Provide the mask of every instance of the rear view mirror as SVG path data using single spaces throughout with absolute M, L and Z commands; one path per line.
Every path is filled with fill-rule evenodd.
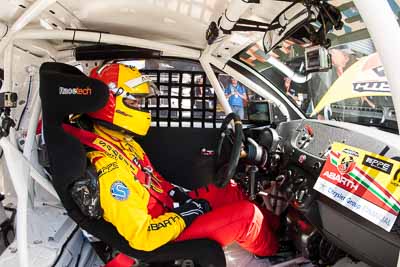
M 307 73 L 313 72 L 324 71 L 330 70 L 332 66 L 331 57 L 327 49 L 323 47 L 319 46 L 313 46 L 315 47 L 310 47 L 305 49 L 305 69 Z
M 266 125 L 270 124 L 271 120 L 270 119 L 270 107 L 269 103 L 265 100 L 252 100 L 248 102 L 248 107 L 247 105 L 248 111 L 248 118 L 249 122 L 257 125 L 259 124 Z

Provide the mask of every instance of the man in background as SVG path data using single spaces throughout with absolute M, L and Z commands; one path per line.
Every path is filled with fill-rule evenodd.
M 232 78 L 231 77 L 231 82 L 225 90 L 225 95 L 231 107 L 233 112 L 237 114 L 240 118 L 241 120 L 244 119 L 244 108 L 245 104 L 247 101 L 247 97 L 245 89 L 238 83 L 236 79 Z

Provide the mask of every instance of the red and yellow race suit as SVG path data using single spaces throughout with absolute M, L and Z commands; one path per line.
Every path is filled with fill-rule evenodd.
M 154 204 L 159 201 L 151 196 L 148 189 L 139 182 L 138 175 L 148 175 L 134 165 L 129 166 L 106 151 L 91 151 L 87 155 L 96 169 L 99 175 L 100 197 L 100 202 L 104 212 L 103 216 L 105 220 L 113 224 L 121 235 L 125 237 L 133 248 L 146 251 L 151 251 L 168 242 L 177 238 L 185 227 L 185 223 L 183 219 L 175 213 L 171 212 L 160 213 L 154 206 L 162 206 Z M 118 132 L 108 130 L 100 126 L 95 126 L 95 133 L 111 143 L 118 148 L 130 159 L 136 158 L 139 162 L 143 162 L 145 158 L 144 150 L 132 139 Z M 152 178 L 153 187 L 158 186 Z M 166 190 L 163 188 L 157 188 L 154 190 Z
M 94 134 L 88 138 L 82 136 L 85 131 L 74 134 L 85 144 L 91 143 L 90 147 L 96 147 L 95 151 L 88 152 L 87 156 L 95 167 L 99 175 L 100 195 L 100 200 L 104 213 L 103 218 L 114 225 L 118 231 L 129 243 L 133 248 L 146 251 L 151 251 L 173 240 L 181 240 L 207 238 L 215 240 L 223 246 L 227 245 L 235 241 L 244 248 L 253 253 L 261 256 L 272 255 L 278 250 L 278 242 L 274 233 L 280 220 L 265 209 L 258 207 L 255 203 L 248 201 L 238 186 L 233 182 L 224 188 L 218 188 L 212 185 L 187 193 L 192 198 L 205 198 L 213 209 L 209 212 L 196 218 L 190 226 L 186 228 L 185 222 L 177 213 L 171 212 L 172 202 L 167 192 L 174 187 L 164 179 L 155 171 L 143 150 L 130 136 L 95 125 Z

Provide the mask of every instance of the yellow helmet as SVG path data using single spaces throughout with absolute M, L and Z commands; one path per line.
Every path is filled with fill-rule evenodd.
M 93 118 L 108 123 L 128 131 L 142 136 L 146 135 L 151 123 L 151 114 L 147 111 L 141 110 L 147 97 L 154 95 L 157 89 L 150 79 L 139 72 L 135 67 L 131 67 L 121 64 L 114 63 L 99 67 L 94 68 L 91 72 L 90 77 L 103 81 L 109 88 L 109 98 L 107 104 L 100 110 L 87 114 Z

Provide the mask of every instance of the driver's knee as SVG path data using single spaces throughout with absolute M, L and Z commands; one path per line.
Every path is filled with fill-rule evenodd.
M 223 246 L 227 245 L 235 241 L 244 248 L 253 253 L 261 256 L 272 255 L 276 252 L 278 243 L 275 235 L 268 221 L 270 217 L 265 215 L 263 210 L 253 203 L 247 200 L 241 200 L 212 210 L 212 211 L 200 216 L 194 220 L 193 224 L 184 231 L 176 240 L 183 240 L 199 238 L 208 238 L 216 241 Z
M 262 228 L 266 226 L 264 221 L 267 220 L 259 207 L 253 203 L 249 201 L 240 201 L 236 207 L 235 205 L 235 210 L 232 210 L 232 212 L 237 214 L 237 216 L 243 221 L 242 234 L 237 241 L 256 240 L 260 234 L 266 230 Z
M 202 198 L 207 200 L 210 204 L 212 208 L 216 208 L 246 199 L 246 197 L 239 185 L 232 180 L 229 184 L 222 188 L 220 188 L 212 184 L 206 186 L 192 191 L 188 193 L 191 198 Z
M 241 235 L 236 241 L 244 248 L 253 253 L 257 255 L 264 256 L 274 255 L 278 249 L 278 241 L 277 237 L 275 233 L 275 225 L 277 217 L 271 213 L 266 212 L 255 204 L 249 201 L 241 203 L 240 211 L 244 211 L 241 215 L 246 223 L 246 226 L 243 227 Z

